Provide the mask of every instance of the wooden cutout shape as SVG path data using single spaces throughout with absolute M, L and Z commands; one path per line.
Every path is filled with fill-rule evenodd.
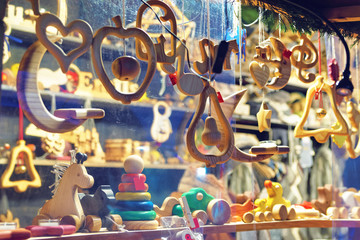
M 68 10 L 67 9 L 67 5 L 66 0 L 57 0 L 57 15 L 63 24 L 65 24 L 67 19 L 67 14 Z M 35 15 L 39 16 L 41 15 L 40 10 L 40 0 L 27 0 L 31 3 L 33 12 Z
M 220 103 L 221 108 L 225 116 L 228 120 L 231 118 L 236 107 L 247 90 L 245 89 L 244 89 L 229 96 L 225 98 L 223 103 Z M 234 146 L 234 149 L 230 159 L 242 162 L 257 162 L 262 161 L 271 157 L 274 154 L 258 155 L 259 156 L 252 154 L 246 153 Z M 220 122 L 217 117 L 217 115 L 213 115 L 213 116 L 216 120 L 218 128 L 218 129 L 222 134 L 222 139 L 225 139 L 225 136 L 223 134 L 224 131 Z M 222 151 L 224 147 L 223 144 L 219 144 L 221 145 L 217 146 L 220 151 Z M 211 112 L 215 112 L 215 109 L 213 105 L 211 105 Z
M 265 102 L 262 102 L 261 106 L 258 113 L 256 115 L 258 122 L 258 124 L 259 132 L 263 132 L 266 128 L 267 129 L 271 127 L 271 119 L 272 111 L 270 110 Z
M 305 73 L 305 75 L 303 75 L 302 71 L 313 67 L 317 64 L 318 60 L 318 53 L 313 43 L 309 40 L 305 34 L 302 34 L 300 38 L 301 38 L 300 44 L 295 46 L 291 49 L 292 53 L 291 57 L 290 58 L 292 65 L 293 65 L 297 68 L 297 72 L 296 72 L 299 79 L 300 80 L 305 83 L 309 83 L 314 81 L 315 79 L 315 74 L 313 73 Z M 297 60 L 296 57 L 296 52 L 300 52 L 297 56 Z
M 160 217 L 168 216 L 172 216 L 173 207 L 176 205 L 180 204 L 178 199 L 174 197 L 167 197 L 163 202 L 163 203 L 160 209 L 157 205 L 154 205 L 153 209 L 157 214 Z
M 91 26 L 86 22 L 82 20 L 76 20 L 70 23 L 65 27 L 58 17 L 52 14 L 46 13 L 37 18 L 36 29 L 36 34 L 41 43 L 45 46 L 50 53 L 56 58 L 62 70 L 65 74 L 67 72 L 71 63 L 86 52 L 87 52 L 90 47 L 92 42 L 93 32 Z M 46 28 L 49 26 L 56 27 L 63 36 L 67 36 L 71 32 L 77 32 L 81 34 L 83 42 L 79 47 L 70 51 L 69 53 L 65 54 L 63 50 L 57 45 L 48 39 L 46 32 Z
M 26 51 L 20 63 L 17 79 L 17 94 L 20 105 L 29 121 L 39 128 L 48 132 L 59 133 L 67 132 L 75 129 L 86 121 L 86 119 L 62 119 L 55 116 L 48 111 L 43 102 L 37 87 L 37 73 L 42 59 L 47 49 L 42 45 L 40 41 L 36 41 Z
M 264 64 L 260 64 L 256 61 L 252 61 L 249 66 L 249 70 L 252 77 L 257 86 L 261 89 L 266 85 L 270 75 L 270 70 L 268 66 Z
M 324 214 L 326 214 L 326 212 L 327 208 L 331 206 L 333 201 L 335 201 L 335 204 L 338 208 L 341 204 L 341 198 L 339 195 L 339 189 L 333 187 L 332 184 L 326 184 L 325 186 L 317 188 L 318 194 L 318 199 L 316 199 L 311 201 L 312 207 Z
M 26 146 L 24 140 L 19 140 L 16 147 L 13 148 L 11 152 L 11 158 L 0 180 L 0 188 L 14 188 L 15 191 L 21 193 L 26 191 L 28 187 L 32 187 L 37 188 L 41 187 L 41 180 L 39 175 L 34 166 L 33 159 L 33 154 L 29 147 Z M 15 166 L 17 163 L 17 159 L 20 153 L 24 154 L 24 163 L 26 167 L 31 180 L 32 181 L 25 180 L 11 181 L 10 178 L 14 171 Z
M 170 53 L 166 54 L 164 50 L 164 44 L 166 40 L 162 34 L 157 38 L 157 42 L 155 45 L 156 58 L 158 63 L 166 63 L 171 64 L 175 62 L 176 52 L 176 38 L 173 36 L 171 36 L 171 49 Z M 161 16 L 160 19 L 163 22 L 170 22 L 171 29 L 170 27 L 171 32 L 177 35 L 177 27 L 176 18 L 172 10 L 166 3 L 159 0 L 150 0 L 146 2 L 152 7 L 157 7 L 161 8 L 164 12 L 164 16 Z M 148 55 L 149 51 L 143 52 L 141 42 L 136 40 L 135 44 L 136 50 L 136 54 L 139 59 L 145 61 L 149 59 Z M 143 14 L 148 7 L 143 3 L 138 10 L 137 14 L 136 23 L 136 28 L 142 28 L 142 18 Z M 152 55 L 152 53 L 149 54 Z
M 275 68 L 274 76 L 266 86 L 271 89 L 277 90 L 285 87 L 289 80 L 291 72 L 291 63 L 289 58 L 283 53 L 287 51 L 287 49 L 283 43 L 278 39 L 270 36 L 270 41 L 274 49 L 275 54 L 278 59 L 271 59 L 271 53 L 269 47 L 263 48 L 257 47 L 256 53 L 261 53 L 261 55 L 255 55 L 254 60 L 263 63 L 268 63 L 272 64 Z
M 55 192 L 52 199 L 46 201 L 42 208 L 40 209 L 39 214 L 47 216 L 52 219 L 57 219 L 73 215 L 79 218 L 81 225 L 84 221 L 85 217 L 78 194 L 78 189 L 81 188 L 85 189 L 93 187 L 94 182 L 94 178 L 88 174 L 85 167 L 79 159 L 77 164 L 73 158 L 70 165 L 66 170 L 62 176 Z
M 359 136 L 360 126 L 360 114 L 359 107 L 356 107 L 354 102 L 350 101 L 347 101 L 347 106 L 346 110 L 348 118 L 352 128 L 354 129 L 353 131 L 358 133 L 358 137 Z M 350 158 L 355 158 L 360 155 L 360 140 L 355 147 L 350 135 L 348 136 L 346 140 L 346 148 Z
M 187 147 L 189 152 L 192 157 L 199 161 L 205 162 L 208 167 L 210 166 L 213 167 L 217 164 L 220 164 L 225 162 L 230 158 L 234 148 L 234 137 L 232 129 L 220 106 L 217 96 L 216 92 L 213 87 L 210 86 L 209 82 L 204 82 L 205 87 L 200 95 L 199 103 L 194 116 L 191 122 L 186 135 L 186 141 Z M 210 155 L 202 154 L 197 148 L 195 143 L 195 139 L 196 125 L 200 120 L 205 109 L 206 101 L 209 96 L 215 111 L 213 113 L 217 115 L 219 123 L 218 128 L 222 128 L 222 138 L 223 146 L 220 155 Z
M 156 141 L 161 143 L 166 141 L 170 138 L 169 137 L 172 132 L 172 128 L 171 123 L 169 118 L 171 114 L 171 109 L 167 103 L 163 101 L 159 101 L 153 106 L 154 119 L 150 130 L 152 138 Z M 161 106 L 165 108 L 163 109 L 165 109 L 163 114 L 160 113 L 159 108 Z
M 196 61 L 193 63 L 193 67 L 195 71 L 199 74 L 204 74 L 208 72 L 212 73 L 212 69 L 209 69 L 209 66 L 212 66 L 213 62 L 208 63 L 210 62 L 208 61 L 214 61 L 215 59 L 215 53 L 217 50 L 217 45 L 215 46 L 213 42 L 211 40 L 207 39 L 201 39 L 203 40 L 199 41 L 200 51 L 202 60 L 200 61 Z M 210 57 L 208 56 L 206 51 L 205 48 L 207 46 L 210 52 Z
M 104 117 L 106 115 L 105 114 L 104 110 L 100 109 L 86 109 L 71 108 L 67 109 L 58 109 L 54 111 L 54 115 L 57 117 L 65 119 L 75 119 L 79 120 L 81 119 L 85 119 L 85 120 L 90 118 L 95 119 L 100 119 Z
M 325 143 L 331 134 L 345 136 L 349 135 L 348 127 L 346 122 L 342 115 L 338 109 L 335 100 L 335 88 L 331 87 L 328 83 L 325 82 L 323 76 L 317 76 L 315 82 L 307 91 L 304 112 L 299 122 L 296 126 L 294 130 L 294 136 L 300 138 L 308 136 L 312 136 L 320 143 Z M 336 129 L 330 128 L 331 129 L 326 128 L 322 128 L 314 130 L 305 130 L 304 126 L 307 120 L 311 106 L 312 101 L 316 91 L 316 89 L 321 89 L 328 94 L 332 108 L 340 127 Z
M 133 101 L 139 100 L 143 96 L 147 89 L 155 73 L 156 69 L 156 54 L 154 46 L 148 34 L 139 28 L 129 28 L 127 29 L 123 28 L 120 16 L 117 16 L 112 19 L 116 27 L 105 27 L 101 28 L 95 33 L 92 45 L 91 53 L 92 59 L 96 73 L 107 91 L 113 99 L 121 101 L 124 104 L 129 104 Z M 142 83 L 136 92 L 132 93 L 124 93 L 118 92 L 114 86 L 111 82 L 104 68 L 101 52 L 101 45 L 104 38 L 109 35 L 112 35 L 123 39 L 133 37 L 140 40 L 143 45 L 146 49 L 146 51 L 149 57 L 145 59 L 148 63 L 147 71 Z
M 188 96 L 194 96 L 199 95 L 202 91 L 204 87 L 204 85 L 202 79 L 198 76 L 194 74 L 190 73 L 184 73 L 177 82 L 177 84 L 176 84 L 179 90 L 179 91 Z

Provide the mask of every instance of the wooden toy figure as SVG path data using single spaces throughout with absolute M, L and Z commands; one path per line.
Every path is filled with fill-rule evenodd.
M 108 206 L 110 209 L 112 214 L 117 214 L 121 216 L 126 229 L 131 230 L 139 229 L 144 230 L 156 229 L 158 226 L 158 221 L 155 220 L 156 216 L 156 213 L 153 209 L 153 204 L 150 200 L 152 195 L 148 191 L 149 186 L 145 182 L 147 177 L 142 172 L 144 168 L 144 162 L 142 158 L 136 155 L 131 155 L 126 158 L 124 164 L 124 169 L 126 173 L 121 176 L 121 182 L 118 187 L 119 191 L 115 194 L 116 201 L 111 202 Z
M 55 189 L 52 199 L 47 200 L 39 212 L 39 215 L 34 218 L 33 223 L 36 226 L 39 219 L 61 219 L 61 222 L 67 224 L 75 225 L 77 230 L 81 227 L 85 219 L 85 216 L 78 195 L 78 188 L 91 188 L 94 183 L 94 178 L 88 174 L 83 163 L 87 159 L 86 155 L 78 152 L 76 155 L 72 153 L 72 161 L 69 167 L 64 171 L 60 180 Z M 59 173 L 63 173 L 60 170 Z

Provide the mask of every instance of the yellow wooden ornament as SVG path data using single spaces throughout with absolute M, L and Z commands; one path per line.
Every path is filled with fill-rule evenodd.
M 267 129 L 271 127 L 271 119 L 272 111 L 270 110 L 265 102 L 262 102 L 259 112 L 256 115 L 258 122 L 258 124 L 259 132 L 263 132 L 266 128 Z
M 308 136 L 312 136 L 320 143 L 325 143 L 328 139 L 330 135 L 339 136 L 337 135 L 344 136 L 349 136 L 349 130 L 347 124 L 345 120 L 338 109 L 335 100 L 335 89 L 325 82 L 323 76 L 317 76 L 313 85 L 307 90 L 305 107 L 304 112 L 299 123 L 296 126 L 294 130 L 294 136 L 300 138 Z M 337 119 L 338 126 L 333 125 L 331 128 L 323 128 L 312 130 L 305 130 L 304 127 L 306 121 L 308 117 L 311 106 L 312 101 L 314 96 L 317 89 L 321 89 L 327 93 L 329 97 L 332 109 Z
M 19 140 L 16 147 L 13 148 L 11 152 L 11 157 L 10 161 L 1 177 L 0 182 L 0 188 L 14 188 L 16 192 L 22 192 L 26 191 L 28 187 L 32 187 L 37 188 L 41 187 L 41 180 L 39 175 L 34 166 L 33 161 L 32 153 L 29 147 L 26 146 L 24 140 Z M 25 165 L 31 180 L 25 180 L 11 181 L 10 178 L 15 168 L 17 162 L 17 158 L 21 152 L 24 156 L 24 163 Z
M 331 136 L 335 144 L 340 148 L 342 147 L 346 140 L 348 136 L 336 135 L 332 134 Z M 332 127 L 333 129 L 337 129 L 341 127 L 339 123 L 340 122 L 336 122 Z

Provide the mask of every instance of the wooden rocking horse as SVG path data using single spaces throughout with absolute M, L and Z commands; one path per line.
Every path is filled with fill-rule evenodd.
M 46 201 L 42 208 L 40 209 L 39 214 L 33 219 L 33 225 L 38 225 L 38 220 L 43 219 L 60 219 L 60 224 L 68 224 L 75 225 L 77 230 L 82 226 L 85 220 L 85 215 L 78 196 L 78 188 L 91 188 L 94 183 L 94 178 L 88 174 L 83 162 L 87 160 L 86 154 L 78 153 L 74 157 L 75 153 L 72 153 L 72 159 L 70 164 L 65 171 L 61 171 L 55 172 L 62 175 L 59 183 L 55 186 L 55 190 L 52 199 Z

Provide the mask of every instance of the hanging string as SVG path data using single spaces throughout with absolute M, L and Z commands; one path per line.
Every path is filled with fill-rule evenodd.
M 319 72 L 320 76 L 322 72 L 321 69 L 321 38 L 320 31 L 318 31 L 318 55 L 319 57 L 318 58 Z
M 125 9 L 126 4 L 126 0 L 124 0 L 122 1 L 123 5 L 122 8 L 123 6 L 123 18 L 122 20 L 124 29 L 126 26 L 126 7 Z M 125 56 L 127 51 L 126 46 L 126 41 L 124 37 L 123 39 L 124 50 L 124 54 Z
M 280 13 L 278 14 L 279 22 L 278 20 L 279 28 L 279 39 L 281 39 L 281 17 Z
M 210 42 L 210 0 L 207 0 L 207 38 Z M 211 82 L 211 69 L 213 58 L 212 60 L 210 48 L 210 44 L 209 43 L 208 49 L 209 63 L 208 61 L 209 66 L 208 64 L 209 73 L 208 71 L 209 77 L 209 82 Z M 209 111 L 208 115 L 211 116 L 211 101 L 209 98 Z
M 19 103 L 19 133 L 18 138 L 19 140 L 23 140 L 24 139 L 23 134 L 23 112 L 21 107 Z
M 185 39 L 185 29 L 184 14 L 184 4 L 185 0 L 183 0 L 182 3 L 182 27 L 183 39 Z
M 354 96 L 358 96 L 357 98 L 357 102 L 359 106 L 360 99 L 359 94 L 359 80 L 360 82 L 359 75 L 359 52 L 358 45 L 360 44 L 356 44 L 355 47 L 355 59 L 356 75 L 356 86 L 358 93 Z
M 259 7 L 259 45 L 261 44 L 262 40 L 262 35 L 261 37 L 262 29 L 262 9 L 263 8 Z
M 238 35 L 239 39 L 239 54 L 240 58 L 239 65 L 239 74 L 240 90 L 242 89 L 242 83 L 243 85 L 242 76 L 242 60 L 241 62 L 242 56 L 242 33 L 242 15 L 241 11 L 242 7 L 242 3 L 241 0 L 239 0 L 238 7 L 238 27 L 239 31 Z

